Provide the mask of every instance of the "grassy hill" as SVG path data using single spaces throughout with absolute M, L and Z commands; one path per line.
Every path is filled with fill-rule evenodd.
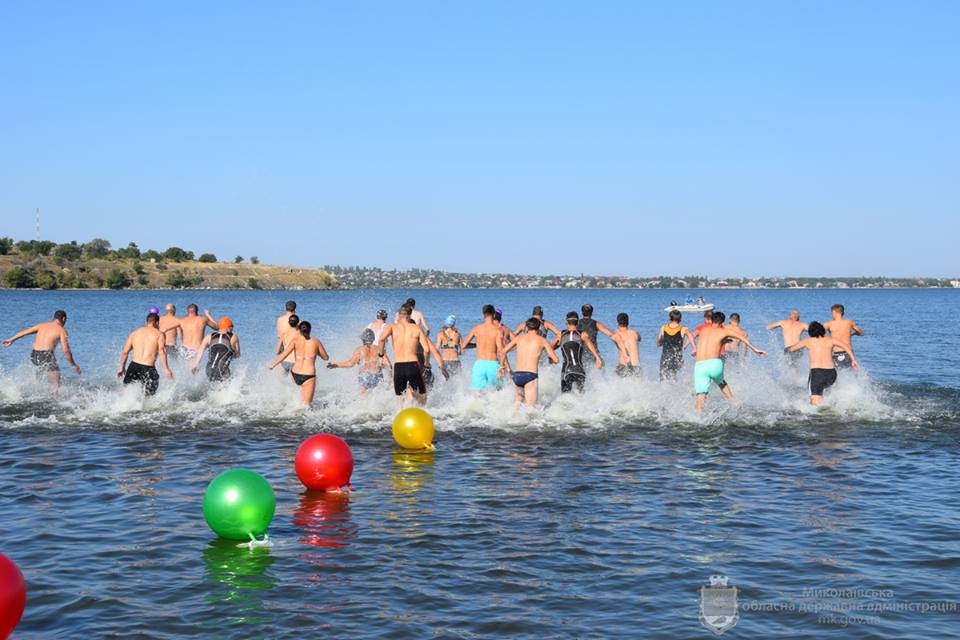
M 172 289 L 177 288 L 218 289 L 324 289 L 337 287 L 337 281 L 326 271 L 318 269 L 242 263 L 204 262 L 192 260 L 177 261 L 87 257 L 72 260 L 54 256 L 36 256 L 19 253 L 0 255 L 0 286 L 7 288 L 126 289 Z

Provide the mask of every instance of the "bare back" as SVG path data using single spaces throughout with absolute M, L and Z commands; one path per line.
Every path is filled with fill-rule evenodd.
M 802 333 L 808 330 L 808 324 L 798 320 L 788 319 L 784 319 L 779 322 L 779 328 L 781 329 L 784 348 L 789 347 L 800 342 Z
M 316 358 L 324 354 L 322 343 L 316 338 L 311 338 L 307 339 L 300 335 L 293 341 L 294 349 L 295 363 L 291 371 L 298 374 L 316 374 Z
M 702 327 L 699 333 L 696 351 L 696 360 L 699 361 L 719 358 L 724 340 L 728 338 L 736 337 L 733 331 L 727 327 L 712 325 L 708 325 Z
M 552 356 L 552 360 L 556 359 L 550 344 L 540 335 L 529 330 L 527 333 L 522 334 L 515 338 L 516 360 L 515 371 L 522 371 L 534 373 L 538 373 L 538 369 L 541 353 L 545 351 Z
M 181 323 L 181 319 L 172 314 L 162 316 L 159 320 L 159 330 L 164 333 L 166 346 L 175 346 L 177 342 L 177 327 L 179 327 Z
M 502 344 L 503 334 L 502 329 L 491 322 L 485 322 L 473 328 L 472 333 L 476 341 L 477 359 L 482 360 L 497 360 L 498 356 L 498 347 Z
M 132 347 L 132 360 L 136 363 L 147 366 L 154 366 L 158 355 L 164 344 L 164 333 L 153 327 L 141 327 L 130 334 L 128 340 Z
M 182 346 L 188 349 L 195 351 L 199 349 L 203 341 L 205 332 L 207 326 L 207 319 L 198 315 L 189 315 L 180 321 L 182 332 Z
M 640 336 L 635 330 L 624 327 L 618 327 L 617 331 L 614 332 L 613 339 L 618 348 L 619 355 L 618 364 L 638 366 L 640 365 L 638 344 L 640 340 Z
M 426 337 L 418 324 L 413 323 L 402 320 L 391 325 L 390 336 L 393 342 L 394 360 L 397 363 L 412 362 L 418 362 L 417 351 L 417 345 L 423 341 L 423 346 L 425 351 L 429 350 L 429 344 L 426 344 Z
M 846 319 L 841 319 L 837 320 L 832 320 L 824 323 L 824 328 L 827 329 L 832 337 L 836 338 L 842 343 L 850 344 L 853 335 L 856 333 L 856 325 L 853 321 Z M 833 350 L 839 352 L 847 350 L 841 345 L 836 345 Z
M 64 327 L 58 321 L 48 321 L 37 325 L 33 349 L 37 351 L 53 351 L 66 335 Z

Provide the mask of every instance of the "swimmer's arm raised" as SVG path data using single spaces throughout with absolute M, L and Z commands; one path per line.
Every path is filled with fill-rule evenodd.
M 215 330 L 219 328 L 218 322 L 214 319 L 209 310 L 204 310 L 205 320 L 206 325 L 210 328 Z
M 3 341 L 3 346 L 9 346 L 18 340 L 26 336 L 34 334 L 39 330 L 39 325 L 35 325 L 18 333 L 8 339 Z
M 781 328 L 782 324 L 782 320 L 780 321 L 776 321 L 767 325 L 767 329 L 769 330 L 773 330 L 777 328 Z

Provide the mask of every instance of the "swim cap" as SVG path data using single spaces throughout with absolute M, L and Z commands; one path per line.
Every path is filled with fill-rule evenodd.
M 456 317 L 453 315 L 448 315 L 444 322 L 444 326 L 447 327 L 454 327 L 456 323 Z
M 233 327 L 233 322 L 228 316 L 224 316 L 220 318 L 218 327 L 220 331 L 230 331 Z
M 155 314 L 159 316 L 160 312 L 159 308 L 155 306 L 151 306 L 148 310 L 148 314 Z
M 495 310 L 496 313 L 502 316 L 503 314 L 502 308 L 496 307 Z
M 368 346 L 372 345 L 375 339 L 375 335 L 372 329 L 366 328 L 361 334 L 361 340 L 363 344 Z

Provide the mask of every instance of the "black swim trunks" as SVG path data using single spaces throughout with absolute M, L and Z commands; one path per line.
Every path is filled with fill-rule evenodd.
M 395 394 L 399 396 L 402 395 L 408 386 L 416 393 L 423 394 L 427 393 L 420 365 L 416 362 L 394 363 L 394 384 Z
M 156 393 L 159 385 L 159 375 L 155 366 L 149 366 L 134 362 L 131 362 L 127 368 L 123 382 L 126 385 L 136 382 L 142 384 L 146 395 L 152 395 Z
M 38 375 L 45 373 L 59 371 L 59 367 L 52 350 L 45 351 L 31 350 L 31 363 L 36 367 Z
M 616 367 L 616 374 L 620 377 L 634 377 L 639 376 L 641 372 L 641 368 L 638 366 L 630 364 L 618 364 Z
M 538 374 L 536 373 L 524 371 L 514 371 L 512 374 L 512 379 L 515 385 L 521 388 L 538 379 Z
M 561 392 L 566 393 L 572 391 L 575 387 L 578 392 L 583 392 L 586 375 L 585 374 L 568 371 L 562 374 L 561 383 Z
M 812 396 L 822 396 L 825 390 L 834 384 L 837 379 L 837 371 L 833 369 L 814 368 L 810 370 L 808 381 L 809 379 L 810 392 Z
M 834 351 L 832 355 L 835 367 L 838 369 L 847 369 L 852 368 L 852 361 L 848 353 L 844 351 Z
M 291 375 L 294 381 L 297 386 L 302 386 L 306 382 L 316 377 L 316 374 L 300 374 L 291 372 Z

